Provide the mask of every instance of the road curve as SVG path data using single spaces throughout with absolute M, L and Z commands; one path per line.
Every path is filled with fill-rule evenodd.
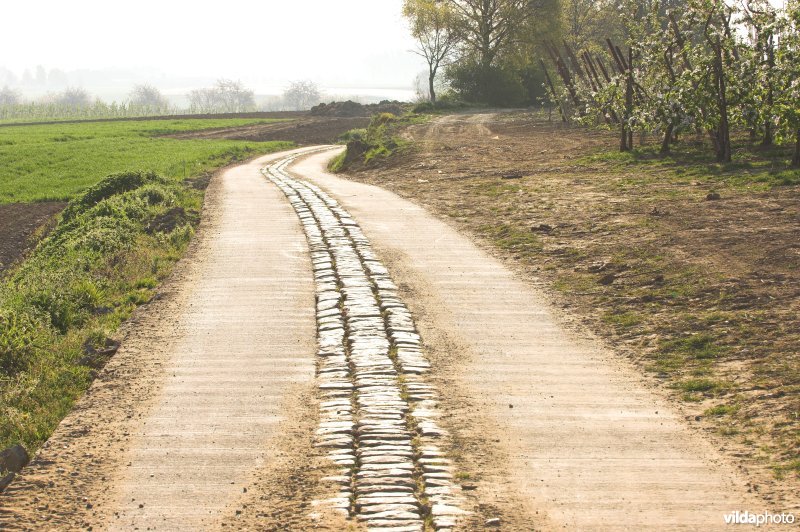
M 464 360 L 462 374 L 450 377 L 469 394 L 494 426 L 495 446 L 510 458 L 509 468 L 516 491 L 529 502 L 530 513 L 538 512 L 542 528 L 580 530 L 700 529 L 709 530 L 725 528 L 723 514 L 739 509 L 758 509 L 762 506 L 749 497 L 743 483 L 704 439 L 689 430 L 665 401 L 646 387 L 634 368 L 603 349 L 597 339 L 580 339 L 566 331 L 540 293 L 462 235 L 421 208 L 383 189 L 336 177 L 322 170 L 330 154 L 320 153 L 301 160 L 290 170 L 322 188 L 337 200 L 360 225 L 398 285 L 407 285 L 415 297 L 407 303 L 416 316 L 426 346 L 459 346 L 450 356 Z
M 317 349 L 314 273 L 329 280 L 334 276 L 325 252 L 353 270 L 336 272 L 367 280 L 360 267 L 383 261 L 394 283 L 414 296 L 404 298 L 421 334 L 424 349 L 447 354 L 461 369 L 438 382 L 441 395 L 448 396 L 448 385 L 466 391 L 478 411 L 468 414 L 486 422 L 494 437 L 486 462 L 507 460 L 511 489 L 526 502 L 526 512 L 545 530 L 723 529 L 723 514 L 735 510 L 762 510 L 712 448 L 684 425 L 667 403 L 646 387 L 634 369 L 604 350 L 596 339 L 578 339 L 561 324 L 540 293 L 462 235 L 421 208 L 385 190 L 332 176 L 322 169 L 336 150 L 315 153 L 313 148 L 266 156 L 217 175 L 208 190 L 201 229 L 188 257 L 178 265 L 176 277 L 164 287 L 165 296 L 134 319 L 124 345 L 25 472 L 0 499 L 0 529 L 220 530 L 233 503 L 241 498 L 246 479 L 271 466 L 279 424 L 289 415 L 283 406 L 296 390 L 313 390 Z M 401 443 L 391 445 L 362 438 L 361 457 L 373 442 L 380 450 L 371 469 L 380 471 L 388 449 L 399 489 L 380 498 L 362 493 L 361 510 L 393 498 L 395 506 L 371 515 L 414 517 L 405 524 L 410 531 L 422 527 L 415 510 L 416 481 L 405 487 L 406 456 L 419 454 L 397 421 L 407 414 L 375 410 L 375 425 L 382 436 Z M 313 266 L 302 225 L 283 193 L 301 190 L 325 238 L 349 234 L 361 259 L 336 248 L 317 249 Z M 365 371 L 369 386 L 358 382 L 358 363 L 347 387 L 368 386 L 346 401 L 358 408 L 358 394 L 397 381 L 392 372 L 403 367 L 402 360 Z M 438 496 L 451 491 L 449 469 L 437 453 L 410 468 L 421 469 Z M 416 331 L 386 328 L 361 319 L 372 343 L 396 342 L 418 352 Z M 274 174 L 284 192 L 262 176 L 261 168 L 298 152 L 307 155 L 288 168 L 291 175 L 319 186 L 321 193 Z M 379 299 L 368 303 L 366 318 L 380 318 L 374 307 L 395 292 L 388 276 L 372 278 Z M 367 290 L 345 315 L 323 314 L 335 322 L 360 319 L 355 311 L 367 301 Z M 412 380 L 413 370 L 403 380 L 402 401 L 415 398 L 408 388 L 413 383 L 425 398 L 430 387 Z M 449 529 L 455 510 L 444 505 L 440 527 Z M 356 223 L 376 254 L 369 258 Z M 346 368 L 331 367 L 330 375 L 346 378 Z M 380 389 L 386 407 L 399 402 Z M 306 232 L 315 233 L 307 212 L 303 215 Z M 355 453 L 337 453 L 345 464 Z M 345 484 L 360 488 L 358 475 Z M 325 222 L 326 206 L 336 215 Z M 352 335 L 358 323 L 345 323 Z M 378 490 L 371 480 L 369 494 Z
M 226 506 L 240 496 L 251 473 L 270 464 L 271 443 L 284 416 L 283 405 L 294 387 L 312 386 L 314 377 L 315 345 L 314 286 L 308 250 L 301 226 L 282 193 L 262 176 L 260 169 L 287 152 L 265 156 L 216 175 L 207 192 L 201 228 L 189 256 L 179 264 L 176 277 L 165 287 L 167 304 L 160 300 L 136 322 L 124 345 L 25 472 L 0 499 L 0 529 L 87 529 L 194 530 L 219 528 Z

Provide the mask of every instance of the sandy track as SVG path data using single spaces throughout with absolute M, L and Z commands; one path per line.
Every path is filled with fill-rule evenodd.
M 0 528 L 28 529 L 100 527 L 114 529 L 150 529 L 191 530 L 215 528 L 226 507 L 240 497 L 250 476 L 269 465 L 278 423 L 287 415 L 283 407 L 294 390 L 313 383 L 315 347 L 314 295 L 310 260 L 301 227 L 282 193 L 264 179 L 259 171 L 275 154 L 232 168 L 215 177 L 208 191 L 201 229 L 192 249 L 164 290 L 164 298 L 133 322 L 123 346 L 75 410 L 67 417 L 35 461 L 0 500 Z
M 356 219 L 400 286 L 405 285 L 416 297 L 408 301 L 428 347 L 446 349 L 462 370 L 449 378 L 453 387 L 464 390 L 478 411 L 470 416 L 485 416 L 486 426 L 474 429 L 492 431 L 494 454 L 507 457 L 512 487 L 527 503 L 529 511 L 545 529 L 724 529 L 723 514 L 736 509 L 759 510 L 762 506 L 747 495 L 743 482 L 708 443 L 687 428 L 665 401 L 648 389 L 634 369 L 600 347 L 599 340 L 569 334 L 539 293 L 462 235 L 417 206 L 385 190 L 335 177 L 321 171 L 328 154 L 310 156 L 292 168 L 333 195 Z
M 296 473 L 269 474 L 288 448 L 279 433 L 309 413 L 297 406 L 314 382 L 315 333 L 313 276 L 308 251 L 299 222 L 280 191 L 261 176 L 260 167 L 286 154 L 276 154 L 224 172 L 211 181 L 199 237 L 158 300 L 131 322 L 122 348 L 21 478 L 0 498 L 0 529 L 217 529 L 228 523 L 243 527 L 231 514 L 246 501 L 255 510 L 247 522 L 258 528 L 279 501 L 242 492 L 259 477 L 267 494 L 273 478 L 296 484 Z M 722 514 L 737 509 L 763 510 L 763 506 L 744 493 L 743 482 L 703 439 L 689 430 L 663 400 L 646 388 L 635 370 L 599 347 L 599 341 L 569 334 L 539 293 L 466 238 L 417 206 L 384 190 L 330 176 L 321 170 L 333 151 L 299 160 L 292 170 L 330 192 L 357 221 L 403 293 L 428 349 L 447 371 L 438 373 L 447 424 L 478 458 L 477 506 L 497 506 L 509 529 L 576 529 L 722 529 Z M 307 496 L 299 492 L 286 516 L 309 511 Z M 304 467 L 301 457 L 290 456 L 292 468 Z M 288 521 L 281 517 L 273 529 L 281 529 Z

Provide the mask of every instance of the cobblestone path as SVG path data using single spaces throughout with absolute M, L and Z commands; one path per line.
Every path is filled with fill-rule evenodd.
M 370 530 L 418 531 L 429 525 L 436 530 L 448 530 L 455 526 L 459 515 L 463 514 L 451 464 L 444 456 L 440 444 L 448 435 L 437 423 L 437 391 L 425 380 L 429 367 L 410 312 L 398 296 L 396 287 L 357 224 L 337 202 L 314 185 L 291 177 L 285 169 L 297 156 L 291 156 L 264 169 L 264 174 L 284 192 L 300 219 L 308 240 L 315 277 L 318 333 L 318 381 L 322 398 L 318 445 L 329 450 L 330 459 L 341 466 L 340 474 L 325 479 L 338 485 L 339 496 L 325 502 L 367 525 Z

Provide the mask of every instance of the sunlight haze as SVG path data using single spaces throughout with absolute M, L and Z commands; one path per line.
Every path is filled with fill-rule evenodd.
M 48 0 L 41 2 L 12 2 L 5 6 L 0 42 L 0 49 L 9 52 L 0 57 L 0 65 L 21 77 L 26 69 L 33 72 L 39 64 L 47 70 L 124 70 L 164 88 L 178 88 L 180 79 L 193 86 L 221 77 L 241 79 L 261 93 L 278 92 L 291 80 L 310 79 L 327 88 L 377 88 L 410 90 L 415 75 L 424 69 L 424 63 L 412 53 L 413 43 L 401 14 L 401 0 L 352 0 L 334 3 L 323 0 L 300 0 L 289 2 L 230 0 L 226 2 L 202 2 L 145 0 L 111 4 L 97 0 L 66 2 Z M 87 86 L 90 91 L 103 88 Z

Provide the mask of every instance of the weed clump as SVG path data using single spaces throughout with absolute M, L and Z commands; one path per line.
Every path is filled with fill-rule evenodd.
M 350 169 L 355 165 L 368 166 L 378 159 L 387 158 L 399 150 L 408 146 L 408 142 L 396 136 L 395 132 L 399 124 L 408 122 L 408 118 L 400 118 L 392 113 L 384 112 L 373 116 L 367 129 L 361 129 L 351 130 L 342 135 L 339 140 L 346 143 L 347 148 L 345 152 L 333 159 L 329 165 L 329 169 L 334 172 Z

